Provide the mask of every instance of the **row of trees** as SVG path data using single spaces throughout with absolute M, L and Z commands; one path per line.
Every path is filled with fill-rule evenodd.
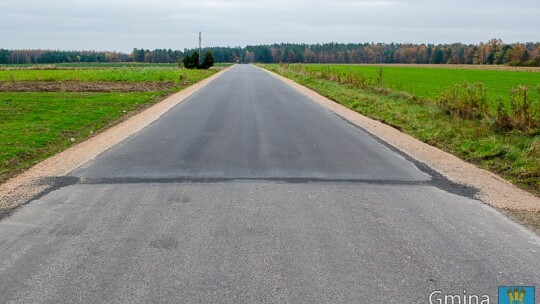
M 393 63 L 442 64 L 502 64 L 536 66 L 540 66 L 540 42 L 506 44 L 501 39 L 492 39 L 486 43 L 472 44 L 455 43 L 451 44 L 408 44 L 384 43 L 342 44 L 338 43 L 316 44 L 279 44 L 238 47 L 218 47 L 204 48 L 212 53 L 215 62 L 240 62 L 250 63 L 254 62 L 271 63 L 285 62 L 290 63 L 302 62 L 311 63 Z M 130 55 L 120 52 L 73 51 L 37 50 L 10 50 L 0 49 L 0 63 L 50 63 L 73 62 L 130 62 L 173 63 L 181 61 L 186 53 L 192 55 L 195 49 L 182 51 L 167 49 L 148 50 L 134 48 Z
M 0 64 L 32 64 L 55 63 L 90 62 L 133 62 L 156 63 L 174 63 L 183 58 L 183 52 L 178 50 L 164 49 L 147 50 L 135 48 L 130 54 L 112 51 L 72 51 L 50 50 L 12 50 L 0 49 Z
M 187 53 L 182 62 L 185 68 L 190 69 L 208 69 L 214 65 L 214 59 L 213 55 L 211 51 L 207 51 L 201 64 L 200 61 L 200 57 L 198 52 L 194 51 L 191 55 Z
M 128 59 L 126 54 L 115 52 L 78 51 L 43 50 L 10 50 L 0 49 L 0 64 L 29 64 L 52 63 L 75 62 L 97 62 L 120 61 Z
M 128 61 L 146 63 L 176 63 L 183 58 L 183 52 L 178 50 L 164 49 L 147 50 L 134 48 L 132 52 L 128 57 Z

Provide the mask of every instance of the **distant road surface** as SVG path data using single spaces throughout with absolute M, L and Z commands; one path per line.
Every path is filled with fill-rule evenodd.
M 142 130 L 72 173 L 80 182 L 58 189 L 26 205 L 0 221 L 0 303 L 420 303 L 429 303 L 428 296 L 433 291 L 454 295 L 485 294 L 495 303 L 498 285 L 537 285 L 540 281 L 540 238 L 482 203 L 467 197 L 467 193 L 326 109 L 318 105 L 267 73 L 251 65 L 237 65 Z

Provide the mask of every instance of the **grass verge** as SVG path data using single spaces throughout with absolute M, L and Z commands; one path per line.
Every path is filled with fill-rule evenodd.
M 154 103 L 167 94 L 166 92 L 122 93 L 85 93 L 49 92 L 45 93 L 25 92 L 23 93 L 1 93 L 0 98 L 0 145 L 2 149 L 0 153 L 0 183 L 40 161 L 61 151 L 72 145 L 71 138 L 75 138 L 75 143 L 81 141 L 110 126 L 133 111 Z
M 518 130 L 520 129 L 502 130 L 497 126 L 495 118 L 484 116 L 480 119 L 468 119 L 449 114 L 444 108 L 426 98 L 419 98 L 408 92 L 403 92 L 379 85 L 381 81 L 374 78 L 366 78 L 365 85 L 358 85 L 344 84 L 338 76 L 333 81 L 319 73 L 303 73 L 300 69 L 286 65 L 261 65 L 265 68 L 282 75 L 310 88 L 327 97 L 357 112 L 392 126 L 429 144 L 458 156 L 463 159 L 500 175 L 522 188 L 527 190 L 536 195 L 540 195 L 540 130 L 536 129 Z

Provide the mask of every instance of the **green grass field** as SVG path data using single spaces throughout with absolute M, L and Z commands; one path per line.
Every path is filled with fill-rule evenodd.
M 174 69 L 143 66 L 139 68 L 115 68 L 93 69 L 60 69 L 44 70 L 40 69 L 34 70 L 0 70 L 0 81 L 101 81 L 114 82 L 118 81 L 133 82 L 156 81 L 164 81 L 183 82 L 187 80 L 190 82 L 196 82 L 213 74 L 216 70 L 181 70 L 177 68 Z
M 353 71 L 371 78 L 377 78 L 377 70 L 383 69 L 383 80 L 382 85 L 397 91 L 402 91 L 410 93 L 421 98 L 435 99 L 442 91 L 449 88 L 453 85 L 465 82 L 475 83 L 479 82 L 485 85 L 487 96 L 489 100 L 496 101 L 497 97 L 507 100 L 509 95 L 509 91 L 519 85 L 524 85 L 528 86 L 532 89 L 540 84 L 540 72 L 513 71 L 497 70 L 438 68 L 381 66 L 345 65 L 331 65 L 332 68 L 343 72 L 348 71 Z M 330 65 L 313 65 L 304 65 L 304 66 L 315 71 L 319 71 Z
M 34 92 L 12 93 L 1 92 L 0 97 L 0 158 L 0 181 L 29 166 L 72 145 L 70 139 L 74 138 L 79 141 L 102 129 L 123 116 L 145 104 L 155 101 L 165 94 L 161 92 L 141 93 L 64 93 L 56 92 L 38 93 Z
M 306 86 L 335 101 L 353 110 L 390 125 L 429 144 L 440 148 L 502 176 L 523 188 L 540 196 L 540 128 L 525 130 L 502 130 L 497 125 L 493 116 L 484 116 L 479 119 L 467 119 L 451 115 L 431 100 L 452 84 L 468 81 L 480 81 L 492 84 L 486 89 L 493 96 L 506 93 L 510 88 L 521 84 L 538 85 L 540 73 L 528 72 L 529 73 L 504 71 L 500 73 L 493 71 L 461 70 L 426 68 L 399 68 L 383 67 L 383 85 L 392 89 L 380 89 L 377 84 L 364 87 L 360 87 L 328 79 L 317 73 L 308 73 L 294 65 L 262 65 L 266 68 Z M 376 78 L 377 67 L 365 66 L 347 66 L 335 65 L 332 73 L 339 73 L 345 69 L 370 72 L 369 77 Z M 428 100 L 420 101 L 410 98 L 408 94 L 402 94 L 403 86 L 412 86 L 414 94 Z M 324 69 L 322 65 L 308 65 L 307 69 Z M 540 99 L 532 105 L 539 107 Z
M 163 68 L 178 69 L 178 63 L 149 63 L 127 62 L 82 62 L 80 63 L 67 63 L 45 64 L 0 64 L 0 70 L 5 69 L 32 69 L 36 70 L 41 69 L 88 69 L 119 68 L 125 68 L 158 67 Z M 230 63 L 215 63 L 213 67 L 220 68 L 227 67 L 233 65 Z
M 174 63 L 149 63 L 127 62 L 82 62 L 78 63 L 66 63 L 44 64 L 4 64 L 0 65 L 0 69 L 4 68 L 15 69 L 36 69 L 59 68 L 57 69 L 66 68 L 110 68 L 133 67 L 159 67 L 178 68 L 178 64 Z

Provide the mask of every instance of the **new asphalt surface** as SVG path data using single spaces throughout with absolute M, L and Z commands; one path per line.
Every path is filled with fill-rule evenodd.
M 234 67 L 138 133 L 108 150 L 67 177 L 73 182 L 31 202 L 0 221 L 0 303 L 429 303 L 429 294 L 436 290 L 432 303 L 444 300 L 444 294 L 489 296 L 492 303 L 497 303 L 497 286 L 502 285 L 537 285 L 540 280 L 540 238 L 481 202 L 472 199 L 439 176 L 307 98 L 260 69 L 246 64 Z

